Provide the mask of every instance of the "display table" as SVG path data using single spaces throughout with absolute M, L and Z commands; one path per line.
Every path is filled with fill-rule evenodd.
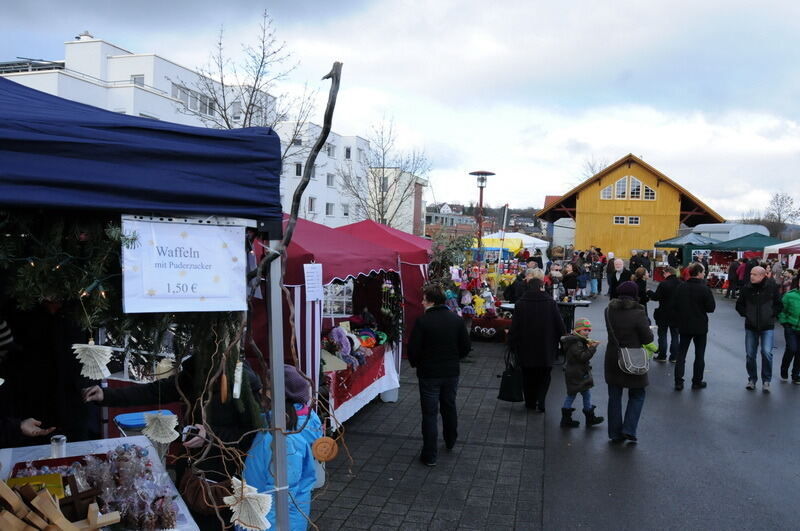
M 366 364 L 353 369 L 349 367 L 345 370 L 326 373 L 330 381 L 329 406 L 333 414 L 332 427 L 336 428 L 356 413 L 368 403 L 381 393 L 400 387 L 399 383 L 398 362 L 393 348 L 384 345 L 373 348 L 373 354 L 366 358 Z
M 481 318 L 472 318 L 470 333 L 473 339 L 481 341 L 485 341 L 504 342 L 506 337 L 506 332 L 511 326 L 511 319 L 501 318 Z M 495 333 L 490 336 L 484 336 L 475 329 L 480 328 L 494 329 Z
M 66 443 L 66 457 L 77 457 L 91 454 L 106 453 L 125 443 L 134 444 L 148 449 L 151 456 L 156 456 L 157 452 L 149 439 L 143 436 Z M 27 447 L 0 449 L 0 478 L 4 480 L 8 478 L 14 465 L 19 462 L 47 459 L 51 457 L 51 445 L 40 445 Z M 194 522 L 185 503 L 178 492 L 161 462 L 157 458 L 152 460 L 154 477 L 169 488 L 178 507 L 178 517 L 176 530 L 183 531 L 199 531 L 199 527 Z

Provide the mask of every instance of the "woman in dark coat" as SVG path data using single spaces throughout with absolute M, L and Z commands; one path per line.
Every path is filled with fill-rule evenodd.
M 509 345 L 521 366 L 523 373 L 523 390 L 527 409 L 536 409 L 541 412 L 545 412 L 545 399 L 550 383 L 550 375 L 553 363 L 557 355 L 560 337 L 565 334 L 565 327 L 555 301 L 544 292 L 541 278 L 534 278 L 529 281 L 530 287 L 516 303 L 508 340 Z M 540 277 L 542 270 L 537 270 Z
M 648 271 L 644 267 L 640 267 L 635 270 L 633 279 L 637 286 L 638 290 L 638 303 L 643 306 L 646 314 L 647 314 L 647 302 L 650 300 L 647 292 L 647 280 L 649 276 Z
M 653 334 L 643 307 L 638 302 L 638 288 L 634 282 L 626 281 L 617 286 L 618 298 L 610 302 L 606 311 L 606 325 L 608 332 L 608 343 L 605 355 L 604 366 L 605 378 L 609 390 L 608 413 L 608 433 L 612 442 L 620 442 L 626 439 L 633 442 L 637 441 L 636 433 L 645 398 L 645 389 L 648 384 L 648 375 L 634 375 L 623 372 L 618 364 L 620 347 L 637 348 L 653 343 Z M 624 388 L 628 388 L 628 401 L 623 421 L 622 412 L 622 397 Z

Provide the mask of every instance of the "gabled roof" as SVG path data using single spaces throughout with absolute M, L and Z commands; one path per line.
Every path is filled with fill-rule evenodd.
M 551 222 L 564 217 L 574 218 L 577 193 L 592 184 L 597 182 L 610 173 L 625 164 L 629 165 L 638 164 L 655 175 L 659 181 L 663 181 L 678 190 L 681 196 L 681 222 L 691 227 L 700 223 L 719 222 L 724 222 L 724 218 L 677 183 L 633 154 L 628 154 L 577 186 L 556 200 L 551 200 L 551 196 L 546 196 L 544 208 L 538 213 L 537 217 Z

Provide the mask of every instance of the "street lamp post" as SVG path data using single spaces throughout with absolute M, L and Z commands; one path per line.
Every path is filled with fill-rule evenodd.
M 478 238 L 479 260 L 483 259 L 482 247 L 483 225 L 483 198 L 484 188 L 486 187 L 487 177 L 495 175 L 495 173 L 487 171 L 478 171 L 470 172 L 470 175 L 476 176 L 479 190 L 479 200 L 478 211 L 476 217 L 478 225 Z

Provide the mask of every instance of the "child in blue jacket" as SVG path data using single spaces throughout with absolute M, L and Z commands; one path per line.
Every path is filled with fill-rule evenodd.
M 294 431 L 302 428 L 301 432 L 290 434 L 286 438 L 288 471 L 290 531 L 306 531 L 311 513 L 311 491 L 316 479 L 314 460 L 310 445 L 323 434 L 320 419 L 307 405 L 310 400 L 310 389 L 307 381 L 294 366 L 284 365 L 286 407 L 288 414 L 287 431 Z M 245 462 L 244 479 L 247 485 L 257 488 L 259 492 L 273 493 L 275 486 L 274 481 L 272 455 L 272 432 L 265 431 L 257 434 Z M 266 518 L 276 530 L 275 503 Z

